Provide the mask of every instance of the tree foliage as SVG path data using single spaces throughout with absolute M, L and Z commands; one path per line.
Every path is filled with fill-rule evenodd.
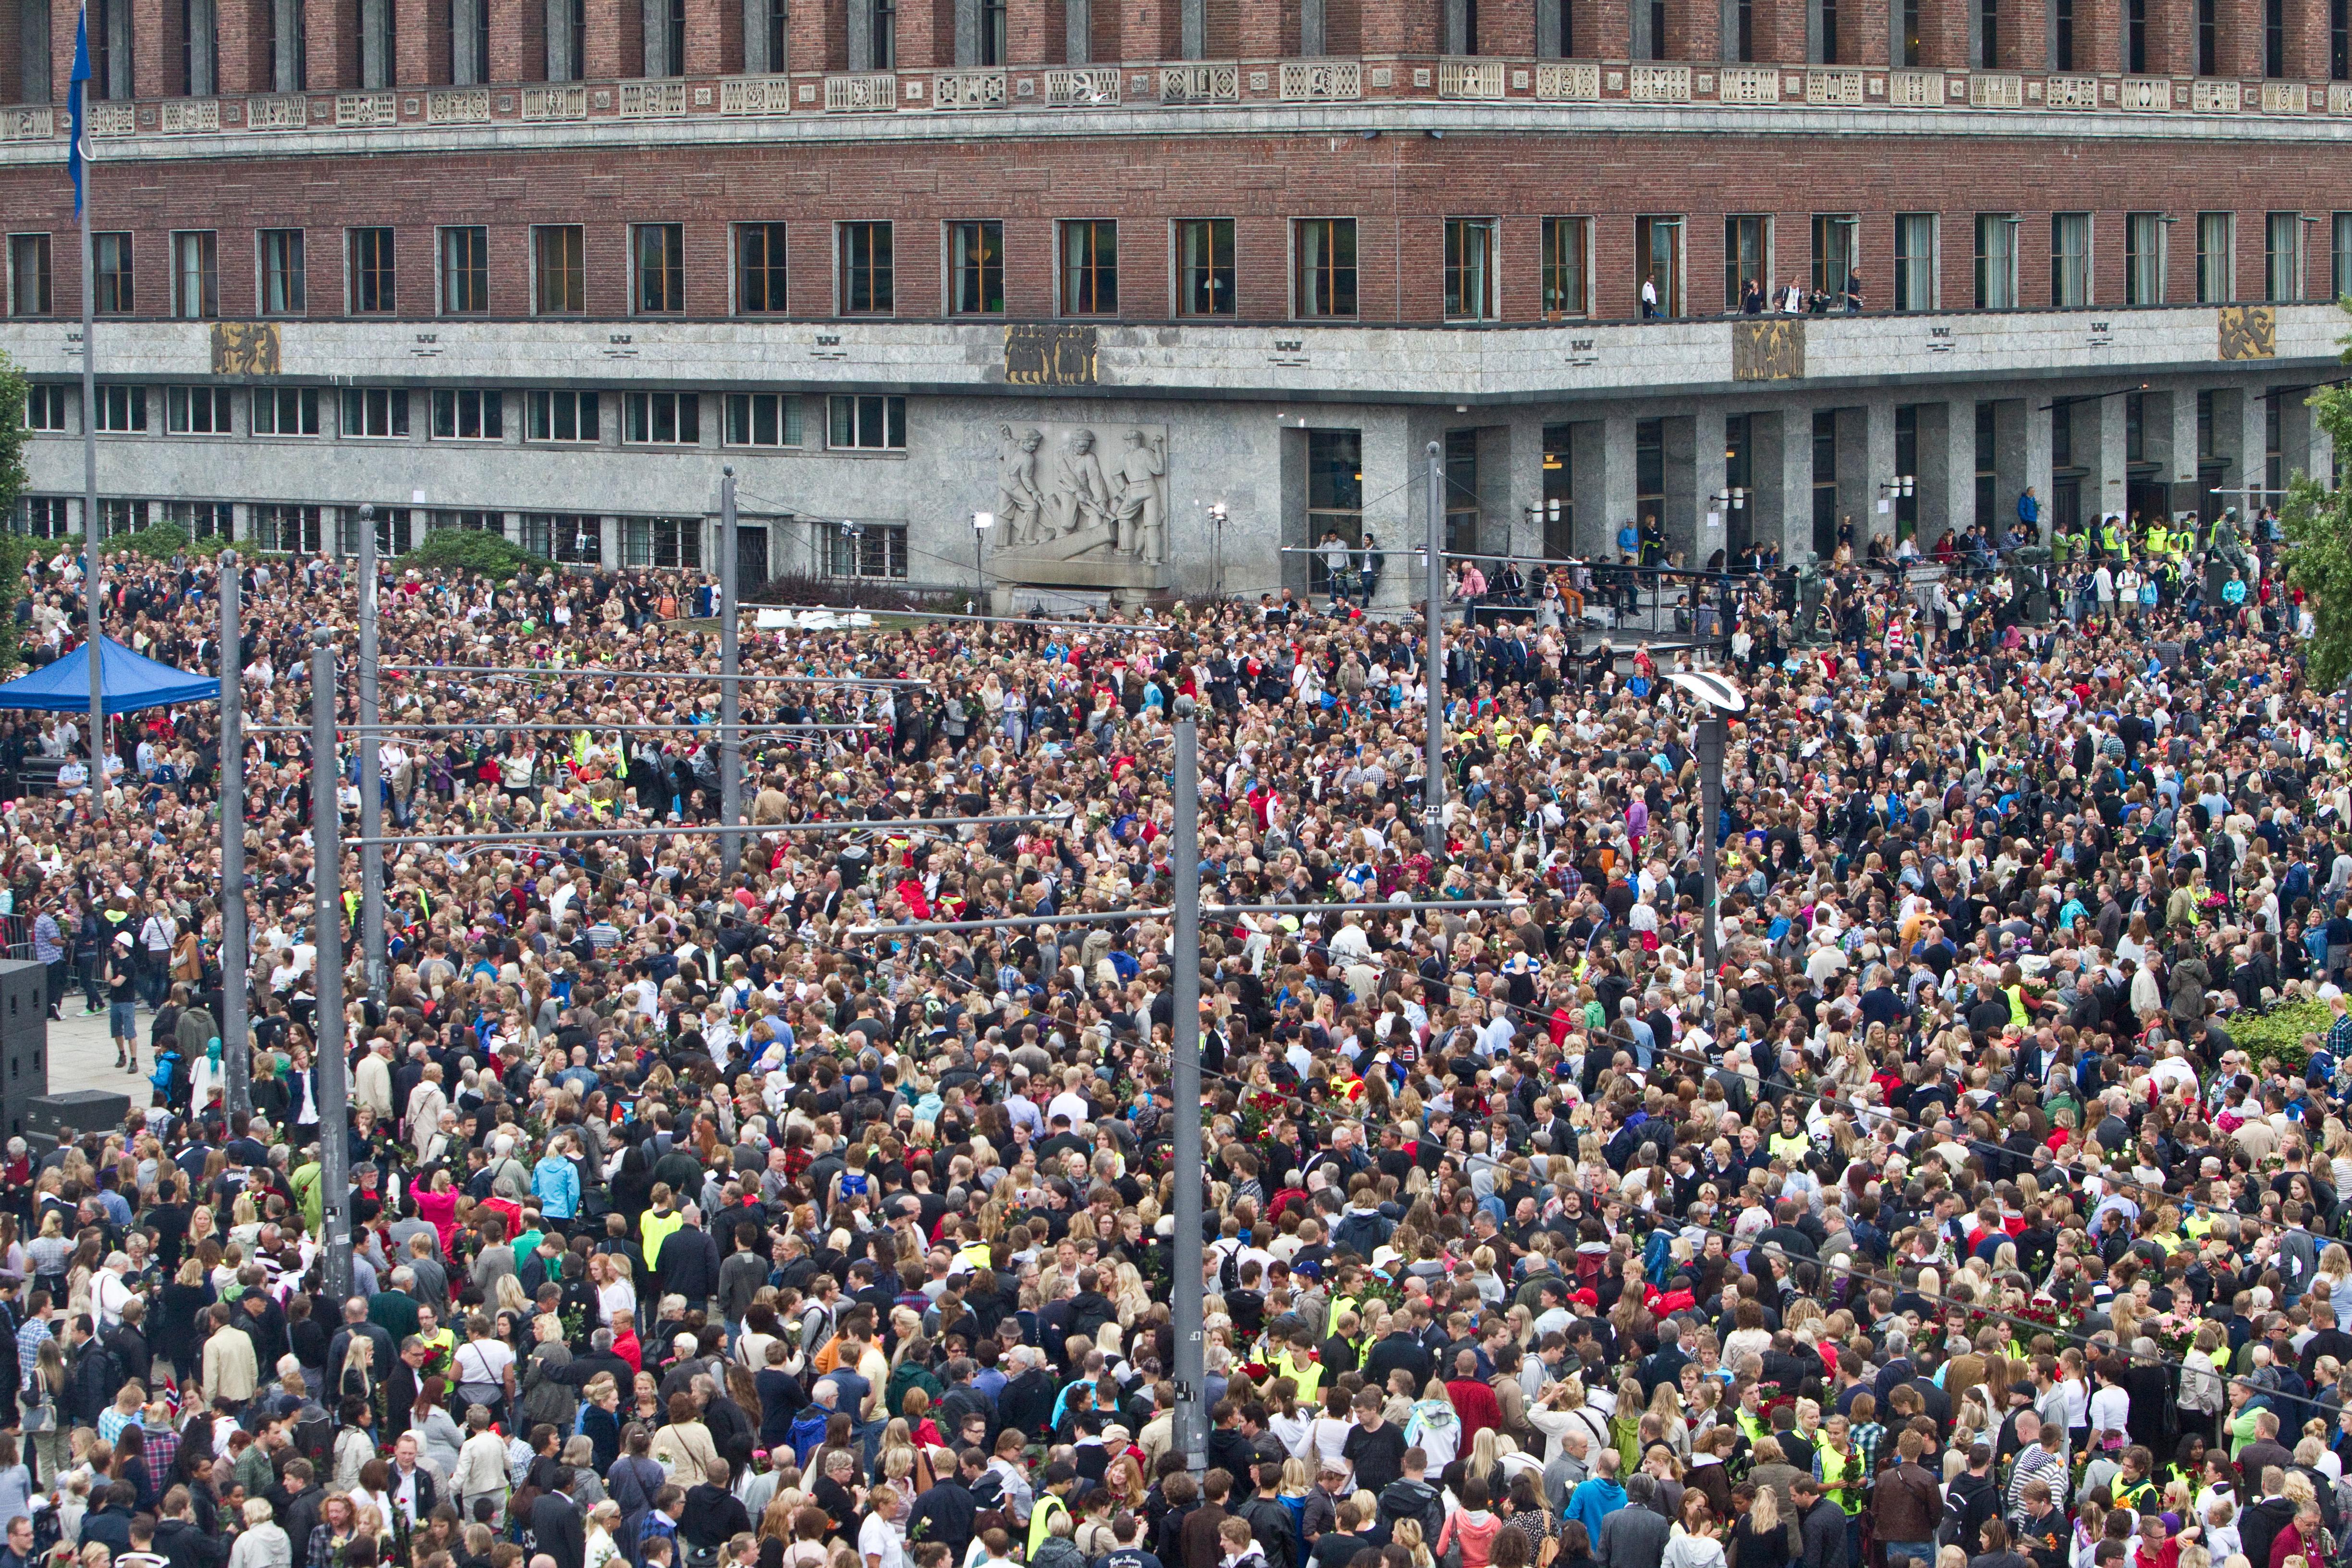
M 430 532 L 422 545 L 401 559 L 401 565 L 483 575 L 504 580 L 527 570 L 537 571 L 550 563 L 498 534 L 476 531 L 446 530 Z
M 27 388 L 23 374 L 4 354 L 0 354 L 0 518 L 12 514 L 27 480 L 23 459 L 26 437 L 24 415 Z
M 2327 490 L 2303 474 L 2295 474 L 2281 518 L 2287 538 L 2286 560 L 2291 584 L 2307 595 L 2315 616 L 2315 632 L 2305 649 L 2309 677 L 2315 685 L 2331 689 L 2352 678 L 2352 486 Z M 2338 384 L 2318 389 L 2308 401 L 2316 420 L 2334 440 L 2336 452 L 2352 460 L 2352 386 Z

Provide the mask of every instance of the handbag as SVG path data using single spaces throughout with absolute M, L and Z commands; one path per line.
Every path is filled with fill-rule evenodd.
M 25 1405 L 21 1412 L 21 1428 L 27 1435 L 55 1431 L 57 1427 L 57 1408 L 47 1386 L 45 1376 L 37 1370 L 34 1375 L 30 1401 Z

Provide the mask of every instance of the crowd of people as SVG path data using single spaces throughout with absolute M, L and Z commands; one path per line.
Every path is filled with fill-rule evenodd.
M 0 1390 L 1 1568 L 2340 1568 L 2352 1259 L 2337 1237 L 2352 1162 L 2338 1065 L 2352 1063 L 2352 797 L 2346 698 L 2302 679 L 2299 606 L 2261 539 L 2241 599 L 2204 599 L 2203 555 L 2144 614 L 1996 587 L 1952 618 L 1947 584 L 1833 561 L 1825 582 L 1741 578 L 1717 596 L 1727 649 L 1594 649 L 1570 621 L 1498 615 L 1447 630 L 1444 820 L 1423 820 L 1420 629 L 1290 594 L 1084 623 L 944 621 L 746 632 L 744 713 L 748 737 L 740 863 L 714 834 L 531 839 L 538 830 L 710 826 L 720 798 L 708 585 L 661 574 L 535 573 L 506 584 L 385 567 L 382 701 L 389 732 L 372 779 L 349 748 L 327 772 L 352 831 L 364 788 L 407 842 L 384 853 L 386 966 L 373 992 L 355 930 L 343 936 L 352 1289 L 328 1290 L 322 1178 L 306 655 L 320 624 L 352 649 L 349 562 L 247 562 L 242 647 L 221 648 L 212 564 L 119 558 L 103 575 L 110 631 L 152 658 L 241 679 L 253 735 L 246 767 L 250 973 L 222 974 L 215 711 L 159 709 L 118 726 L 107 764 L 1 805 L 6 893 L 63 1007 L 107 1010 L 134 1111 L 0 1161 L 0 1309 L 19 1367 Z M 1173 1279 L 1171 711 L 1200 705 L 1202 884 L 1216 903 L 1276 907 L 1203 924 L 1199 1050 L 1207 1089 L 1203 1276 Z M 1739 682 L 1721 817 L 1700 822 L 1695 708 L 1666 676 L 1702 658 Z M 73 647 L 80 573 L 68 554 L 31 567 L 21 632 L 37 658 Z M 226 986 L 248 996 L 252 1109 L 232 1104 L 220 1037 Z M 1204 1298 L 1206 1382 L 1177 1384 L 1172 1297 Z M 71 715 L 17 720 L 0 765 L 83 747 Z M 1698 848 L 1720 846 L 1719 969 L 1703 969 Z M 1210 1428 L 1196 1457 L 1175 1429 L 1189 1397 Z

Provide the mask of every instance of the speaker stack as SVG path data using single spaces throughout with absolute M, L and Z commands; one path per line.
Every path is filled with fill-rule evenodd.
M 26 1136 L 28 1131 L 32 1100 L 47 1095 L 48 1076 L 47 966 L 31 961 L 0 961 L 0 1137 Z

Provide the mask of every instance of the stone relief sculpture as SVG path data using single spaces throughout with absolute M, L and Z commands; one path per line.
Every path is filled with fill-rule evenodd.
M 1168 561 L 1168 438 L 1164 426 L 1045 424 L 1025 426 L 1000 425 L 996 509 L 1004 531 L 994 567 L 1021 580 L 1132 586 L 1157 583 Z

